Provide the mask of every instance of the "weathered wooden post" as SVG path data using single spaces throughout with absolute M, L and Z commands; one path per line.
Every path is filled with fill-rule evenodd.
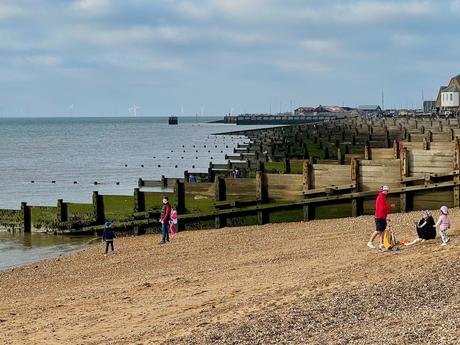
M 224 177 L 220 176 L 218 176 L 214 183 L 215 183 L 215 200 L 218 201 L 225 201 L 226 199 L 226 188 L 225 181 Z M 221 214 L 217 214 L 215 217 L 215 227 L 217 228 L 221 228 L 226 226 L 226 216 Z
M 96 224 L 100 224 L 104 223 L 105 219 L 104 211 L 103 196 L 99 195 L 98 191 L 94 191 L 92 196 L 93 210 L 95 218 Z
M 142 178 L 139 178 L 138 181 L 138 187 L 140 188 L 144 186 L 144 182 Z
M 21 210 L 23 217 L 23 229 L 25 233 L 30 233 L 31 231 L 32 224 L 31 223 L 31 207 L 27 205 L 27 202 L 21 202 Z
M 312 176 L 313 170 L 313 166 L 310 162 L 306 161 L 304 161 L 303 166 L 303 191 L 305 192 L 311 189 L 312 188 L 313 180 Z M 309 204 L 304 204 L 303 209 L 304 217 L 304 221 L 307 221 L 314 220 L 316 216 L 316 206 L 312 203 L 307 203 Z
M 184 173 L 184 182 L 187 183 L 189 182 L 189 179 L 190 175 L 188 170 L 185 170 Z
M 185 183 L 178 180 L 176 180 L 174 189 L 176 194 L 176 201 L 177 199 L 176 209 L 178 214 L 183 214 L 186 212 L 185 193 Z
M 134 212 L 141 212 L 145 211 L 145 196 L 144 192 L 141 192 L 139 188 L 134 188 L 134 195 L 133 193 L 134 201 Z
M 324 159 L 328 159 L 330 158 L 329 153 L 329 151 L 328 146 L 325 145 L 324 148 L 323 153 Z
M 397 140 L 395 139 L 393 142 L 393 157 L 394 159 L 398 159 L 399 157 L 399 144 Z
M 425 136 L 423 139 L 423 150 L 429 150 L 430 148 L 430 146 L 429 142 Z
M 304 152 L 303 157 L 304 159 L 308 159 L 309 158 L 309 154 L 308 145 L 306 142 L 304 145 Z
M 428 133 L 427 138 L 428 142 L 432 142 L 433 140 L 433 134 L 431 130 L 429 130 Z
M 303 191 L 305 192 L 311 189 L 312 187 L 312 163 L 311 165 L 308 161 L 304 160 L 303 165 Z
M 266 178 L 264 172 L 259 170 L 260 171 L 256 171 L 256 199 L 262 203 L 264 203 L 268 202 L 268 191 L 267 187 Z
M 387 127 L 388 126 L 384 126 L 384 135 L 385 147 L 388 148 L 390 147 L 390 138 L 389 131 Z
M 403 127 L 403 130 L 402 137 L 406 140 L 408 136 L 408 132 L 406 127 Z
M 64 204 L 63 199 L 58 199 L 57 202 L 57 218 L 58 222 L 64 222 L 68 221 L 68 212 L 67 203 L 65 203 Z
M 452 141 L 455 140 L 455 132 L 453 128 L 449 127 L 448 130 L 449 135 L 449 139 Z
M 163 175 L 161 175 L 161 179 L 160 180 L 162 188 L 166 188 L 167 186 L 167 178 Z
M 351 179 L 353 184 L 355 184 L 354 192 L 359 192 L 360 188 L 359 183 L 359 161 L 357 158 L 353 158 L 351 162 Z M 360 216 L 364 214 L 364 199 L 361 197 L 357 198 L 353 198 L 351 202 L 352 210 L 352 217 L 356 217 Z
M 291 172 L 291 168 L 290 161 L 286 156 L 283 161 L 283 166 L 285 175 L 286 174 L 290 174 Z
M 370 146 L 369 142 L 366 142 L 364 148 L 364 159 L 367 160 L 371 160 L 372 158 Z
M 314 204 L 312 203 L 308 203 L 303 205 L 303 213 L 304 221 L 310 221 L 315 219 L 316 217 L 316 208 Z
M 339 146 L 337 149 L 337 157 L 338 163 L 339 165 L 343 165 L 344 163 L 344 154 L 343 156 L 342 151 Z
M 400 164 L 400 171 L 401 181 L 403 181 L 405 177 L 409 177 L 409 171 L 408 152 L 407 148 L 403 148 L 400 153 L 401 157 Z M 400 212 L 404 213 L 408 211 L 410 207 L 409 208 L 411 202 L 408 199 L 409 196 L 407 192 L 404 191 L 400 193 Z M 406 185 L 403 183 L 401 183 L 401 187 L 403 187 Z
M 211 162 L 209 162 L 208 171 L 208 181 L 212 183 L 214 182 L 215 178 L 215 173 L 213 169 L 213 163 Z

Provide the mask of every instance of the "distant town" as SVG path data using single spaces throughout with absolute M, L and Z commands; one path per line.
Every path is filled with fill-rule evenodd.
M 333 119 L 360 115 L 369 117 L 422 116 L 443 116 L 447 117 L 460 115 L 460 75 L 451 78 L 447 86 L 440 86 L 436 100 L 423 100 L 421 108 L 415 109 L 385 109 L 382 101 L 382 105 L 360 105 L 357 107 L 350 107 L 331 105 L 320 105 L 316 107 L 306 106 L 297 107 L 293 112 L 282 112 L 274 114 L 253 114 L 227 115 L 222 122 L 228 123 L 245 124 L 290 124 L 311 122 L 319 118 L 329 118 Z

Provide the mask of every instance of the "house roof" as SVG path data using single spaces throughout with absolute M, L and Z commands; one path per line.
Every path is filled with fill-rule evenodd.
M 380 106 L 378 105 L 362 105 L 358 106 L 358 109 L 361 110 L 374 110 L 372 111 L 380 109 Z
M 442 92 L 459 92 L 459 90 L 455 85 L 451 85 L 451 86 L 445 88 L 440 91 Z

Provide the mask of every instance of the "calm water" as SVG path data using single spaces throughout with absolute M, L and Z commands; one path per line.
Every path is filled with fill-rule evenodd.
M 167 125 L 167 118 L 132 117 L 124 118 L 0 118 L 0 208 L 19 209 L 22 200 L 31 205 L 56 205 L 57 198 L 65 201 L 91 203 L 92 192 L 96 190 L 103 194 L 131 195 L 139 179 L 158 179 L 163 175 L 170 177 L 183 177 L 183 170 L 206 172 L 210 161 L 223 164 L 225 154 L 232 153 L 238 142 L 244 142 L 245 138 L 234 136 L 215 136 L 211 134 L 239 129 L 234 125 L 205 123 L 214 118 L 180 118 L 177 126 Z M 0 237 L 0 268 L 37 260 L 80 247 L 86 242 L 80 238 L 50 236 L 35 234 L 29 238 L 3 233 Z M 243 126 L 247 129 L 256 127 Z
M 207 119 L 200 119 L 201 123 L 197 123 L 195 118 L 181 118 L 177 126 L 168 126 L 166 118 L 138 118 L 64 118 L 0 119 L 0 208 L 20 209 L 20 201 L 26 201 L 30 204 L 51 206 L 56 205 L 56 200 L 61 198 L 70 202 L 91 202 L 92 191 L 96 190 L 103 194 L 132 194 L 138 178 L 151 179 L 159 179 L 161 175 L 172 177 L 183 177 L 183 170 L 196 171 L 207 171 L 209 161 L 224 162 L 224 154 L 232 152 L 237 143 L 243 141 L 242 137 L 213 136 L 212 133 L 223 132 L 236 129 L 236 125 L 212 124 L 204 123 Z
M 14 234 L 6 232 L 0 232 L 0 270 L 2 270 L 16 266 L 54 257 L 77 250 L 81 249 L 93 239 L 89 237 L 61 236 L 34 233 L 30 234 Z

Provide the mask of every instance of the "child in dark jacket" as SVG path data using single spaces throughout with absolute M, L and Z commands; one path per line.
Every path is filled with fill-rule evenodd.
M 114 247 L 113 243 L 114 241 L 115 235 L 112 229 L 111 228 L 112 223 L 109 221 L 108 220 L 105 224 L 105 228 L 102 235 L 103 242 L 105 242 L 105 251 L 104 256 L 107 256 L 109 247 L 110 244 L 111 248 L 112 254 L 114 254 Z
M 417 223 L 416 224 L 416 228 L 419 240 L 427 240 L 434 239 L 436 236 L 435 222 L 432 216 L 432 212 L 428 210 L 426 210 L 422 212 L 422 219 Z

